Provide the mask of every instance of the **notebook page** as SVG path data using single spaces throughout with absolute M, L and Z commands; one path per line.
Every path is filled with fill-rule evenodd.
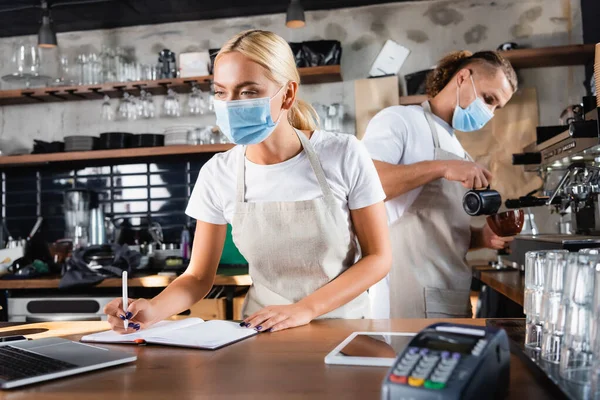
M 122 343 L 129 343 L 133 342 L 137 339 L 142 339 L 147 340 L 147 337 L 154 336 L 168 335 L 169 332 L 175 329 L 180 329 L 204 323 L 203 319 L 197 318 L 189 318 L 176 321 L 162 321 L 146 329 L 139 332 L 128 334 L 121 334 L 114 331 L 106 331 L 84 336 L 80 339 L 83 342 Z
M 158 335 L 146 336 L 147 343 L 206 349 L 215 349 L 241 340 L 257 334 L 255 330 L 239 326 L 237 322 L 217 320 L 211 320 L 198 325 L 182 327 Z

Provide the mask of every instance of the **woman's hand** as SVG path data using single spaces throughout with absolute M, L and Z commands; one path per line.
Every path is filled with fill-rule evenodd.
M 290 304 L 292 305 L 269 306 L 264 308 L 245 319 L 240 325 L 257 330 L 262 332 L 266 331 L 273 332 L 300 326 L 305 325 L 312 321 L 315 317 L 313 311 L 308 307 L 300 303 Z
M 495 234 L 487 223 L 483 228 L 481 232 L 481 237 L 482 247 L 488 248 L 496 250 L 501 250 L 507 247 L 509 243 L 515 239 L 512 237 L 501 237 Z
M 155 313 L 151 302 L 146 299 L 128 300 L 128 310 L 126 314 L 123 310 L 122 298 L 117 298 L 108 303 L 104 308 L 104 312 L 108 317 L 108 321 L 111 325 L 111 329 L 121 334 L 134 333 L 150 326 L 156 322 Z M 128 320 L 128 328 L 124 330 L 123 321 Z

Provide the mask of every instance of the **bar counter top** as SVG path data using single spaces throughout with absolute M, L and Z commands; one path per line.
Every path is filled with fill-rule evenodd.
M 7 391 L 0 392 L 0 400 L 92 400 L 119 399 L 123 400 L 178 399 L 327 399 L 379 399 L 381 384 L 388 368 L 326 365 L 323 358 L 353 331 L 380 331 L 417 332 L 430 324 L 441 320 L 365 320 L 320 320 L 298 328 L 272 333 L 264 333 L 216 351 L 205 351 L 171 347 L 124 345 L 102 345 L 137 355 L 138 360 L 134 363 Z M 0 335 L 27 334 L 33 338 L 60 336 L 75 340 L 88 333 L 107 329 L 106 322 L 54 322 L 0 328 Z M 540 386 L 519 358 L 511 354 L 511 379 L 508 399 L 551 399 L 552 395 L 548 388 Z M 485 325 L 484 319 L 462 319 L 453 322 L 477 325 Z
M 492 269 L 488 266 L 479 265 L 473 267 L 473 276 L 484 284 L 507 297 L 523 307 L 524 301 L 524 274 L 517 270 L 496 270 Z

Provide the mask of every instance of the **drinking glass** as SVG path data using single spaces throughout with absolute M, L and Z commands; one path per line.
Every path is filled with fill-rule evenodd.
M 590 383 L 590 371 L 592 360 L 592 349 L 591 336 L 593 312 L 594 278 L 594 273 L 600 259 L 598 255 L 587 252 L 581 252 L 577 254 L 571 254 L 568 259 L 568 264 L 566 268 L 563 300 L 561 306 L 561 311 L 565 314 L 560 319 L 564 318 L 564 335 L 561 348 L 559 373 L 562 378 L 575 384 L 584 385 Z
M 38 74 L 40 62 L 38 48 L 32 45 L 23 43 L 17 43 L 15 46 L 13 57 L 14 71 L 20 75 L 31 74 L 29 75 L 34 75 Z
M 206 106 L 205 108 L 204 102 L 202 97 L 202 93 L 198 87 L 194 85 L 192 88 L 192 91 L 188 99 L 188 103 L 187 105 L 188 111 L 190 115 L 200 115 L 204 113 Z
M 163 104 L 163 112 L 165 116 L 170 117 L 179 117 L 181 114 L 181 110 L 180 106 L 179 101 L 176 94 L 172 89 L 168 89 L 168 92 Z
M 117 80 L 116 72 L 115 55 L 115 50 L 103 44 L 100 56 L 102 67 L 102 78 L 103 82 L 116 82 Z
M 525 346 L 530 349 L 539 350 L 541 346 L 543 328 L 542 311 L 542 297 L 544 285 L 545 272 L 547 267 L 548 255 L 552 253 L 557 253 L 568 254 L 567 250 L 559 250 L 555 251 L 531 251 L 526 253 L 525 262 L 525 282 L 524 305 L 524 312 L 526 315 L 526 333 Z
M 140 101 L 141 109 L 140 116 L 147 119 L 155 117 L 155 109 L 153 99 L 151 93 L 142 90 L 140 93 Z
M 132 103 L 129 93 L 125 92 L 121 101 L 118 107 L 117 112 L 119 119 L 124 120 L 129 120 L 132 107 L 136 107 Z
M 87 56 L 84 54 L 80 54 L 76 57 L 76 61 L 78 68 L 78 85 L 82 85 L 86 84 L 86 68 L 85 66 L 87 62 Z
M 110 103 L 110 99 L 108 95 L 105 95 L 101 110 L 101 119 L 107 121 L 113 121 L 115 117 L 115 113 Z
M 97 54 L 92 52 L 88 54 L 89 84 L 99 84 L 102 80 L 102 68 L 101 59 Z
M 544 279 L 544 287 L 542 297 L 542 318 L 543 328 L 541 348 L 541 359 L 550 363 L 557 364 L 560 360 L 560 350 L 564 333 L 564 313 L 559 312 L 564 292 L 564 280 L 568 254 L 560 253 L 549 253 L 547 257 L 547 264 Z
M 591 372 L 591 399 L 600 399 L 600 268 L 597 264 L 594 270 L 594 285 L 592 305 L 593 309 L 592 316 L 592 348 L 593 356 Z

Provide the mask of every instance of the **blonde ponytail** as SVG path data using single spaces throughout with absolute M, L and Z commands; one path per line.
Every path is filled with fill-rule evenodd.
M 269 79 L 283 86 L 291 81 L 300 83 L 300 78 L 290 46 L 283 38 L 272 32 L 260 30 L 250 30 L 239 33 L 229 40 L 221 49 L 215 59 L 215 65 L 223 54 L 231 52 L 238 52 L 265 68 Z M 314 130 L 318 128 L 319 122 L 318 114 L 311 105 L 297 98 L 288 114 L 288 121 L 295 128 L 301 130 Z
M 312 106 L 306 102 L 300 99 L 296 99 L 294 104 L 288 113 L 288 120 L 293 127 L 300 130 L 307 130 L 312 131 L 316 129 L 319 125 L 319 119 L 318 115 Z

